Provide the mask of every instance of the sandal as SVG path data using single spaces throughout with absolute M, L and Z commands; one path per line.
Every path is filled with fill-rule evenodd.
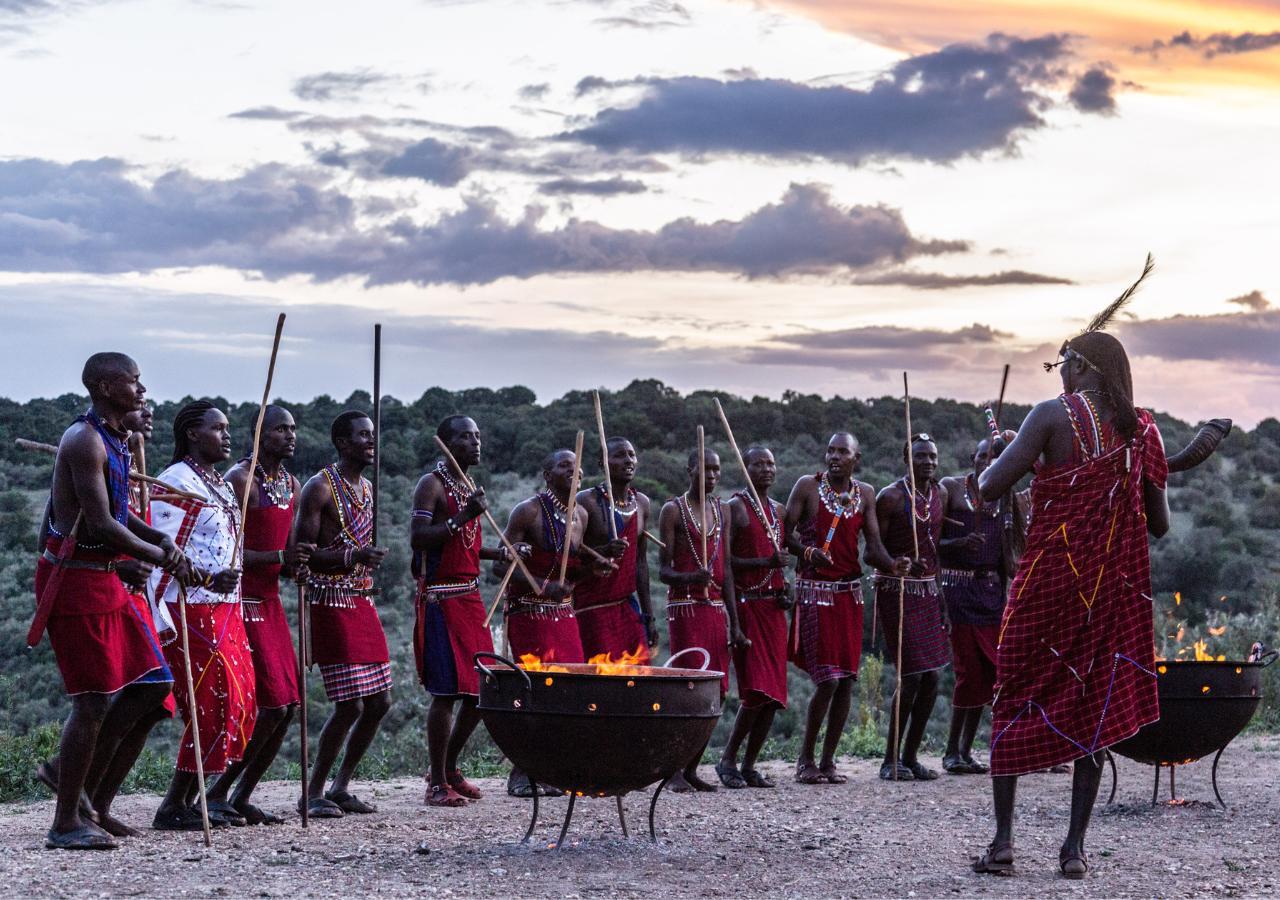
M 377 807 L 361 800 L 353 794 L 347 791 L 330 791 L 325 793 L 324 798 L 337 805 L 343 813 L 362 814 L 369 814 L 377 812 Z
M 952 775 L 964 775 L 977 774 L 974 767 L 976 764 L 970 762 L 957 755 L 953 756 L 945 756 L 942 760 L 942 767 L 945 772 Z
M 833 762 L 831 764 L 820 766 L 819 771 L 827 782 L 831 784 L 843 784 L 848 782 L 848 777 L 838 772 Z
M 879 779 L 887 781 L 912 781 L 916 779 L 911 769 L 899 762 L 895 765 L 894 763 L 884 763 L 879 770 Z
M 461 808 L 467 806 L 467 798 L 458 792 L 450 784 L 435 784 L 428 786 L 424 802 L 428 807 L 451 808 Z
M 117 849 L 119 845 L 112 837 L 94 825 L 85 824 L 78 828 L 68 832 L 58 832 L 52 829 L 47 832 L 45 849 L 82 850 L 104 850 Z
M 536 795 L 540 793 L 536 785 L 523 773 L 517 773 L 514 769 L 508 777 L 506 789 L 508 796 L 524 799 L 531 799 Z
M 217 800 L 215 801 L 206 801 L 207 811 L 212 825 L 216 820 L 235 827 L 244 827 L 247 823 L 247 818 L 238 810 L 225 800 Z
M 186 832 L 203 830 L 203 818 L 198 807 L 183 807 L 169 810 L 158 809 L 153 819 L 152 829 L 162 831 L 179 831 Z M 226 822 L 216 822 L 211 816 L 210 821 L 210 827 L 226 827 Z
M 812 785 L 825 784 L 829 783 L 826 777 L 812 761 L 804 764 L 797 763 L 797 768 L 795 776 L 795 781 L 801 784 Z
M 342 818 L 345 814 L 342 808 L 330 800 L 322 797 L 312 797 L 306 805 L 308 818 L 333 819 Z M 303 803 L 301 797 L 296 805 L 300 815 L 303 810 Z
M 968 765 L 972 773 L 978 775 L 984 775 L 989 773 L 989 767 L 971 757 L 963 757 L 963 762 Z
M 446 773 L 446 782 L 456 793 L 469 800 L 479 800 L 484 796 L 479 788 L 464 777 L 458 769 Z
M 772 788 L 776 787 L 775 783 L 767 777 L 753 768 L 741 770 L 741 774 L 748 787 L 757 788 Z
M 553 797 L 560 797 L 565 795 L 565 791 L 551 785 L 539 782 L 536 786 L 540 796 Z
M 1088 872 L 1088 865 L 1087 858 L 1083 851 L 1078 852 L 1062 849 L 1060 853 L 1060 873 L 1064 879 L 1073 880 L 1083 880 Z
M 916 781 L 931 781 L 937 779 L 940 774 L 936 771 L 928 768 L 918 761 L 914 761 L 905 765 L 910 771 Z
M 748 784 L 742 773 L 732 761 L 720 760 L 715 765 L 714 769 L 720 781 L 726 788 L 735 789 L 747 788 Z
M 997 845 L 993 842 L 986 850 L 982 856 L 974 859 L 971 864 L 972 871 L 979 874 L 991 874 L 1003 876 L 1009 876 L 1014 874 L 1014 862 L 1013 845 L 1009 843 Z

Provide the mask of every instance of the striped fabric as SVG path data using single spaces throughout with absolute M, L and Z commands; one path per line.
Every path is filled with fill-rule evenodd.
M 328 699 L 334 703 L 352 700 L 389 690 L 392 685 L 391 668 L 388 662 L 367 664 L 336 664 L 319 666 Z

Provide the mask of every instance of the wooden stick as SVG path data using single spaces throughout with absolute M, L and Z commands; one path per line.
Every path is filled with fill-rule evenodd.
M 577 432 L 575 443 L 575 467 L 571 483 L 567 507 L 566 526 L 559 568 L 559 582 L 562 587 L 566 582 L 568 559 L 570 552 L 572 533 L 576 519 L 577 502 L 577 492 L 579 487 L 581 471 L 581 459 L 584 441 L 584 434 L 581 430 Z
M 697 429 L 699 507 L 701 542 L 701 561 L 709 570 L 710 566 L 707 553 L 707 532 L 705 470 L 705 435 L 703 426 L 699 424 Z
M 995 413 L 995 417 L 998 424 L 1000 423 L 1004 398 L 1010 371 L 1010 364 L 1004 364 L 1000 392 L 998 398 Z
M 510 566 L 501 581 L 493 602 L 488 612 L 484 621 L 484 627 L 488 628 L 493 617 L 508 587 L 510 581 L 513 575 L 517 570 L 515 566 Z
M 608 522 L 608 529 L 611 541 L 618 538 L 615 517 L 615 502 L 609 465 L 609 457 L 602 413 L 601 403 L 598 391 L 593 391 L 594 405 L 597 424 L 599 442 L 601 449 L 604 477 L 609 509 Z
M 902 684 L 902 662 L 905 607 L 905 576 L 899 578 L 899 604 L 897 628 L 897 657 L 895 669 L 896 685 L 894 707 L 894 721 L 893 780 L 898 781 L 899 756 L 901 692 Z M 907 436 L 907 456 L 908 474 L 911 492 L 909 509 L 914 551 L 913 560 L 919 558 L 919 549 L 915 518 L 916 486 L 911 448 L 913 434 L 911 422 L 908 378 L 908 374 L 904 371 L 904 406 Z
M 309 757 L 306 677 L 307 665 L 307 647 L 309 626 L 308 617 L 309 613 L 303 577 L 303 572 L 299 572 L 297 584 L 298 604 L 298 639 L 299 647 L 298 662 L 300 745 L 301 785 L 301 824 L 304 829 L 309 827 Z
M 491 526 L 496 532 L 500 541 L 507 549 L 511 556 L 514 563 L 532 587 L 536 587 L 540 583 L 530 572 L 514 546 L 506 536 L 504 531 L 492 515 L 490 511 L 486 509 L 483 514 Z M 453 466 L 470 490 L 474 491 L 476 486 L 466 471 L 462 469 L 447 446 L 439 437 L 435 435 L 434 440 L 444 455 L 449 464 Z
M 374 547 L 378 545 L 378 506 L 380 482 L 381 392 L 380 380 L 381 364 L 381 324 L 374 324 L 373 392 L 373 420 L 375 440 L 375 456 L 372 483 L 372 527 L 371 542 Z
M 63 565 L 55 565 L 46 582 L 43 591 L 38 598 L 35 613 L 27 635 L 27 646 L 32 649 L 37 646 L 44 634 L 56 595 L 66 569 Z M 79 527 L 83 519 L 83 509 L 78 511 L 72 527 L 60 546 L 57 556 L 59 561 L 70 559 L 75 551 Z M 50 522 L 52 522 L 52 509 L 50 509 Z
M 750 493 L 762 515 L 765 527 L 771 542 L 776 550 L 781 550 L 781 542 L 773 525 L 766 516 L 767 510 L 757 490 L 752 482 L 743 457 L 740 451 L 731 428 L 718 397 L 714 399 L 716 408 L 727 436 L 739 465 L 742 470 Z
M 133 452 L 137 460 L 137 469 L 138 473 L 145 476 L 147 472 L 147 467 L 145 453 L 145 440 L 141 432 L 135 432 L 132 437 L 136 437 L 136 441 L 131 439 L 130 443 L 134 445 Z M 145 522 L 150 500 L 150 492 L 149 483 L 140 480 L 140 503 L 141 517 Z
M 177 583 L 185 680 L 188 695 L 189 723 L 192 733 L 194 755 L 196 768 L 199 802 L 202 818 L 205 847 L 211 847 L 211 830 L 207 804 L 204 770 L 198 723 L 198 706 L 195 695 L 195 690 L 189 650 L 189 638 L 187 620 L 187 600 L 185 587 L 181 583 Z
M 656 536 L 646 529 L 643 533 L 647 538 L 655 543 L 661 548 L 665 549 L 667 545 Z
M 255 474 L 259 456 L 261 432 L 269 399 L 271 386 L 286 314 L 280 312 L 276 324 L 264 391 L 255 426 L 245 492 L 241 502 L 240 517 L 240 525 L 232 558 L 233 563 L 238 558 L 243 569 L 243 546 L 248 506 L 255 480 Z
M 167 493 L 178 497 L 203 503 L 208 501 L 204 497 L 178 489 L 157 478 L 149 476 L 141 472 L 132 471 L 128 474 L 130 479 L 150 485 L 157 485 L 163 487 Z M 56 455 L 59 449 L 54 445 L 20 438 L 16 438 L 15 445 L 24 449 Z

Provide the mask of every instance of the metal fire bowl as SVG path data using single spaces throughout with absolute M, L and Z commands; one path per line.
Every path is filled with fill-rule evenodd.
M 481 676 L 478 706 L 485 726 L 504 755 L 536 780 L 570 792 L 591 796 L 612 796 L 638 790 L 671 777 L 705 746 L 720 716 L 720 672 L 695 669 L 641 666 L 626 675 L 600 675 L 592 664 L 565 664 L 566 672 L 527 672 L 498 655 L 480 653 L 474 659 Z M 481 659 L 493 660 L 501 666 L 487 667 Z
M 1111 747 L 1112 751 L 1138 762 L 1155 765 L 1179 765 L 1189 763 L 1225 748 L 1250 722 L 1261 700 L 1261 670 L 1276 660 L 1276 652 L 1272 651 L 1260 661 L 1162 661 L 1157 663 L 1160 720 L 1144 727 L 1133 736 Z

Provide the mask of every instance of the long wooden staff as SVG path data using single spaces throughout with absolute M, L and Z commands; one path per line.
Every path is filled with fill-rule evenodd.
M 501 581 L 494 599 L 484 621 L 484 627 L 488 628 L 497 608 L 500 604 L 511 580 L 513 575 L 517 570 L 516 566 L 510 566 Z
M 494 518 L 490 511 L 486 509 L 483 514 L 490 525 L 495 531 L 500 541 L 506 548 L 510 554 L 513 562 L 519 569 L 530 585 L 536 588 L 539 582 L 530 572 L 514 546 L 506 536 L 504 531 Z M 448 447 L 438 436 L 434 436 L 434 440 L 450 465 L 457 471 L 470 491 L 474 492 L 476 486 L 466 471 L 462 469 Z
M 893 731 L 894 735 L 893 770 L 893 780 L 898 781 L 899 762 L 900 716 L 902 680 L 902 665 L 905 607 L 905 575 L 899 578 L 899 603 L 897 629 L 896 687 L 895 694 Z M 904 407 L 907 436 L 907 455 L 908 475 L 911 492 L 909 503 L 909 511 L 913 542 L 913 560 L 919 557 L 918 538 L 915 525 L 915 513 L 916 485 L 911 451 L 913 434 L 911 422 L 908 376 L 904 371 Z
M 711 567 L 708 557 L 707 540 L 708 525 L 707 520 L 705 478 L 705 434 L 703 426 L 699 424 L 696 431 L 697 435 L 698 466 L 699 506 L 699 516 L 701 520 L 700 534 L 701 542 L 701 562 L 709 571 Z M 709 599 L 709 584 L 703 588 L 705 597 Z
M 187 599 L 185 587 L 179 582 L 175 582 L 178 594 L 184 670 L 188 700 L 189 723 L 192 733 L 193 747 L 196 769 L 199 802 L 202 818 L 205 847 L 211 847 L 211 830 L 207 804 L 203 759 L 198 722 L 198 706 L 195 694 L 194 682 L 189 650 L 189 638 L 187 620 Z
M 581 471 L 581 463 L 584 440 L 584 434 L 581 430 L 577 432 L 575 443 L 575 468 L 571 482 L 567 507 L 565 533 L 559 567 L 559 583 L 564 586 L 567 574 L 568 557 L 570 553 L 571 539 L 576 516 L 577 502 L 577 493 L 579 488 Z
M 295 573 L 298 599 L 298 641 L 299 645 L 298 660 L 300 745 L 301 787 L 301 824 L 303 828 L 309 828 L 309 756 L 308 733 L 307 696 L 306 678 L 309 634 L 309 615 L 308 602 L 305 591 L 305 568 Z
M 994 443 L 999 437 L 1001 433 L 999 422 L 1001 417 L 1004 398 L 1010 371 L 1010 364 L 1004 364 L 1000 390 L 995 407 L 995 411 L 990 414 L 989 426 L 992 433 L 987 457 L 989 461 L 995 448 Z M 975 509 L 974 532 L 979 533 L 981 526 L 983 501 L 979 491 L 974 503 Z M 975 491 L 977 486 L 975 481 Z
M 616 540 L 618 536 L 615 518 L 615 502 L 609 465 L 609 456 L 602 414 L 601 402 L 598 391 L 593 391 L 594 405 L 598 434 L 602 457 L 602 464 L 609 510 L 608 521 L 610 540 Z
M 378 507 L 380 480 L 381 398 L 380 376 L 381 370 L 381 324 L 374 324 L 373 399 L 373 416 L 375 447 L 375 456 L 372 483 L 372 526 L 371 541 L 374 547 L 378 545 Z
M 189 500 L 197 501 L 203 503 L 207 502 L 206 498 L 196 494 L 180 490 L 157 478 L 149 476 L 142 472 L 132 471 L 128 474 L 130 479 L 148 485 L 156 485 L 162 487 L 167 494 Z M 58 449 L 55 445 L 20 438 L 15 439 L 15 445 L 23 449 L 41 452 L 56 456 Z
M 761 513 L 763 522 L 771 542 L 777 551 L 781 549 L 781 543 L 773 525 L 767 516 L 767 510 L 751 479 L 738 445 L 718 397 L 714 398 L 715 406 L 733 451 L 746 480 L 747 488 Z
M 280 312 L 276 324 L 265 386 L 255 426 L 246 487 L 240 510 L 240 527 L 236 538 L 235 551 L 232 555 L 233 564 L 238 557 L 243 569 L 243 545 L 247 512 L 254 481 L 259 455 L 261 432 L 270 395 L 271 386 L 286 314 Z

